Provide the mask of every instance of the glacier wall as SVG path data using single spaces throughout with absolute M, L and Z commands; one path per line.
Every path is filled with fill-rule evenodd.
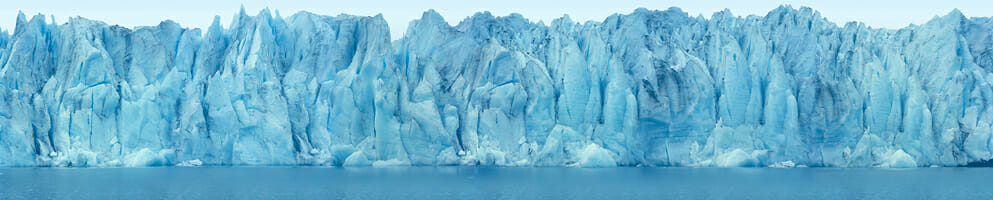
M 403 38 L 392 42 L 383 16 L 324 16 L 303 12 L 284 18 L 265 9 L 253 17 L 241 11 L 225 29 L 217 17 L 207 30 L 184 28 L 172 21 L 131 29 L 76 17 L 60 25 L 39 15 L 29 19 L 19 14 L 15 30 L 0 35 L 0 166 L 149 166 L 202 164 L 209 165 L 324 165 L 347 166 L 426 165 L 564 166 L 595 167 L 622 166 L 774 166 L 881 167 L 954 166 L 993 159 L 993 18 L 966 18 L 958 11 L 898 30 L 876 29 L 854 22 L 836 26 L 811 9 L 782 6 L 763 16 L 737 17 L 726 11 L 695 18 L 676 8 L 660 11 L 639 9 L 630 14 L 609 16 L 602 22 L 574 22 L 566 16 L 547 24 L 530 21 L 518 14 L 494 18 L 489 12 L 478 13 L 452 27 L 433 10 L 412 22 Z

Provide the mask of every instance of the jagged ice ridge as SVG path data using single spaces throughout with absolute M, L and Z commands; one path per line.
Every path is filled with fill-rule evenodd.
M 313 165 L 356 166 L 425 165 L 558 166 L 600 167 L 619 166 L 766 166 L 887 167 L 954 166 L 993 159 L 993 19 L 964 17 L 957 10 L 923 24 L 896 30 L 871 28 L 861 23 L 833 24 L 811 9 L 782 6 L 763 16 L 738 17 L 725 10 L 707 18 L 693 17 L 675 7 L 662 11 L 639 9 L 630 14 L 611 15 L 601 22 L 577 23 L 564 16 L 548 24 L 532 22 L 517 13 L 498 18 L 484 11 L 451 26 L 437 13 L 429 10 L 411 24 L 403 38 L 393 42 L 383 16 L 325 16 L 301 12 L 285 18 L 266 10 L 252 17 L 242 10 L 225 29 L 217 17 L 207 30 L 184 28 L 172 21 L 131 29 L 76 17 L 63 24 L 47 23 L 44 16 L 18 16 L 14 32 L 0 34 L 0 166 L 78 166 Z

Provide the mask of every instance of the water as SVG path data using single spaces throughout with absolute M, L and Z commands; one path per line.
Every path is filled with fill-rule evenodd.
M 809 168 L 787 169 L 747 168 L 617 168 L 593 169 L 558 168 L 417 167 L 395 168 L 222 167 L 198 168 L 76 168 L 72 169 L 32 168 L 0 169 L 0 199 L 615 199 L 901 199 L 993 199 L 993 190 L 988 189 L 993 181 L 993 168 L 930 168 L 899 170 L 877 169 L 821 169 Z

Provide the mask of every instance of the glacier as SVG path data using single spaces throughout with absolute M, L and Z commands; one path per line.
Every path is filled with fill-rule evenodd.
M 993 160 L 993 18 L 968 18 L 956 10 L 923 24 L 897 29 L 879 29 L 857 22 L 834 24 L 809 7 L 780 6 L 764 16 L 737 16 L 726 10 L 708 17 L 692 16 L 675 7 L 664 10 L 637 9 L 628 14 L 615 14 L 601 21 L 574 22 L 567 15 L 549 23 L 532 21 L 519 14 L 497 16 L 481 11 L 453 26 L 431 9 L 411 23 L 401 39 L 393 40 L 384 16 L 325 16 L 301 11 L 287 18 L 266 9 L 253 16 L 241 10 L 225 28 L 216 16 L 208 29 L 186 28 L 172 21 L 131 29 L 77 16 L 60 25 L 42 15 L 18 15 L 15 29 L 0 32 L 0 167 L 106 167 L 251 165 L 380 166 L 443 165 L 608 167 L 621 166 L 762 167 L 904 167 L 957 166 Z

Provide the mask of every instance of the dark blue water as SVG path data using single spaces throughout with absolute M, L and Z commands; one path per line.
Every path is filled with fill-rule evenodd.
M 876 169 L 820 169 L 810 168 L 788 169 L 740 168 L 616 168 L 594 169 L 557 168 L 412 167 L 408 168 L 317 168 L 267 167 L 252 168 L 205 167 L 201 168 L 97 168 L 71 169 L 33 168 L 0 169 L 0 199 L 612 199 L 616 200 L 625 199 L 993 199 L 993 168 L 931 168 L 898 170 Z

